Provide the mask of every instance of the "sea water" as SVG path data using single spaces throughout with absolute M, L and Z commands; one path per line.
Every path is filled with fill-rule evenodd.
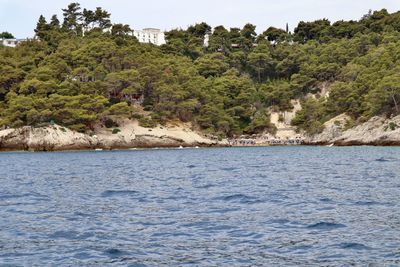
M 400 266 L 400 148 L 357 147 L 339 148 L 313 147 L 268 147 L 264 148 L 233 148 L 91 152 L 35 153 L 0 153 L 0 266 L 350 266 Z

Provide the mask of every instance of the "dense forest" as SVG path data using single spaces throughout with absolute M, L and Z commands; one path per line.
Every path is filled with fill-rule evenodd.
M 0 46 L 0 127 L 40 126 L 52 122 L 80 131 L 91 131 L 96 123 L 112 124 L 115 117 L 138 118 L 142 125 L 149 127 L 156 124 L 178 119 L 184 122 L 190 122 L 205 131 L 222 136 L 268 132 L 273 133 L 276 127 L 270 123 L 270 111 L 287 111 L 293 109 L 291 99 L 301 99 L 303 109 L 298 112 L 292 123 L 299 129 L 311 134 L 322 131 L 324 122 L 342 113 L 348 114 L 353 120 L 353 124 L 361 123 L 376 115 L 394 116 L 399 113 L 400 89 L 400 13 L 389 14 L 385 9 L 366 14 L 359 21 L 340 21 L 332 23 L 325 19 L 309 22 L 300 22 L 292 33 L 288 29 L 268 28 L 261 34 L 256 34 L 256 26 L 248 23 L 241 28 L 212 27 L 203 22 L 184 29 L 175 29 L 166 33 L 166 44 L 159 47 L 149 44 L 140 44 L 133 35 L 129 25 L 113 24 L 110 20 L 110 13 L 101 8 L 94 10 L 82 9 L 78 3 L 73 3 L 64 9 L 62 22 L 55 15 L 48 19 L 42 16 L 38 20 L 35 31 L 36 37 L 13 48 Z M 329 87 L 329 93 L 326 97 L 320 94 L 322 85 Z M 204 46 L 205 35 L 209 36 L 208 46 Z

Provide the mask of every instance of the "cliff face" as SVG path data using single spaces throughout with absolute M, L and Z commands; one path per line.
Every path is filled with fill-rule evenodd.
M 374 117 L 362 124 L 348 130 L 344 130 L 344 122 L 337 119 L 339 118 L 332 119 L 337 121 L 337 123 L 326 126 L 325 130 L 321 134 L 307 138 L 305 143 L 312 145 L 325 145 L 332 144 L 340 146 L 363 145 L 386 146 L 393 145 L 400 146 L 400 115 L 391 119 L 387 119 L 382 117 Z M 343 120 L 344 115 L 341 115 Z
M 0 150 L 25 150 L 44 151 L 65 150 L 88 149 L 94 148 L 97 144 L 97 140 L 87 135 L 71 131 L 71 130 L 56 125 L 47 127 L 35 128 L 28 126 L 16 129 L 9 129 L 0 131 Z
M 33 151 L 51 151 L 74 150 L 107 149 L 119 149 L 165 147 L 177 147 L 182 146 L 186 147 L 203 146 L 227 146 L 228 143 L 205 137 L 190 129 L 190 125 L 186 125 L 182 124 L 173 126 L 162 127 L 160 126 L 152 129 L 140 127 L 137 122 L 131 121 L 123 121 L 119 128 L 120 132 L 113 134 L 111 129 L 101 128 L 96 128 L 93 135 L 78 133 L 57 125 L 37 128 L 29 127 L 24 127 L 16 129 L 8 129 L 0 131 L 0 151 L 28 150 Z M 362 145 L 376 145 L 386 146 L 393 145 L 400 146 L 400 116 L 389 119 L 381 117 L 375 117 L 367 122 L 353 128 L 345 130 L 349 117 L 343 114 L 326 123 L 324 131 L 321 134 L 305 137 L 305 144 L 312 145 L 335 145 L 339 146 Z
M 97 128 L 94 135 L 89 135 L 75 132 L 63 127 L 56 125 L 38 128 L 28 127 L 29 126 L 16 129 L 8 129 L 0 131 L 0 151 L 22 150 L 39 151 L 83 150 L 90 149 L 120 149 L 139 148 L 162 147 L 197 146 L 213 146 L 222 144 L 223 143 L 206 138 L 191 130 L 184 125 L 171 127 L 159 127 L 151 129 L 140 127 L 137 122 L 124 121 L 119 129 L 121 131 L 114 135 L 110 129 Z

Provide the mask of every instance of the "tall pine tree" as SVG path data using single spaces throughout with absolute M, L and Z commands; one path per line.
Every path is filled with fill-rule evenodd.
M 36 29 L 34 30 L 37 38 L 38 37 L 41 40 L 45 40 L 46 38 L 46 34 L 47 32 L 50 28 L 50 26 L 47 22 L 44 16 L 42 15 L 41 14 L 37 23 Z

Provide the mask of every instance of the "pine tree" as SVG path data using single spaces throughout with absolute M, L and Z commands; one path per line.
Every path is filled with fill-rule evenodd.
M 91 10 L 87 10 L 86 7 L 83 11 L 82 16 L 83 14 L 84 25 L 85 29 L 89 28 L 93 28 L 93 25 L 95 21 L 95 15 L 93 11 Z
M 112 25 L 110 19 L 111 14 L 104 10 L 100 7 L 97 7 L 94 13 L 94 19 L 97 23 L 99 28 L 104 29 L 110 28 Z
M 43 15 L 41 15 L 37 23 L 36 29 L 34 30 L 36 34 L 36 35 L 40 40 L 44 40 L 46 36 L 46 32 L 48 31 L 50 27 L 45 18 Z
M 79 3 L 70 3 L 66 9 L 62 9 L 64 18 L 63 25 L 63 29 L 67 30 L 71 30 L 76 32 L 76 34 L 80 34 L 82 31 L 81 20 L 82 22 L 82 13 L 80 12 L 81 8 Z
M 60 22 L 57 17 L 57 15 L 54 15 L 51 17 L 50 26 L 53 29 L 59 29 L 60 27 Z

